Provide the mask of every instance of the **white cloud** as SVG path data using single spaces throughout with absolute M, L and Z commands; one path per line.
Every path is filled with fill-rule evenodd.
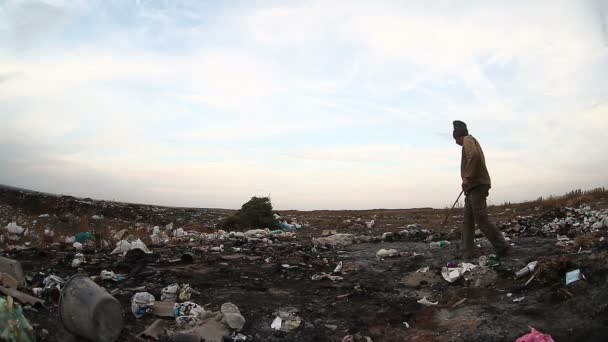
M 223 9 L 221 15 L 204 17 L 204 11 L 168 4 L 130 6 L 124 23 L 116 23 L 107 9 L 90 32 L 102 32 L 72 45 L 73 31 L 64 38 L 61 33 L 94 7 L 92 3 L 9 3 L 0 6 L 0 35 L 12 43 L 0 49 L 0 116 L 3 120 L 0 137 L 5 146 L 22 146 L 26 149 L 46 148 L 47 157 L 12 156 L 10 180 L 19 179 L 16 168 L 28 168 L 22 187 L 31 182 L 46 163 L 63 166 L 78 178 L 92 171 L 117 184 L 135 184 L 142 189 L 128 199 L 167 198 L 187 205 L 203 195 L 206 206 L 235 205 L 253 193 L 272 193 L 281 207 L 332 208 L 434 205 L 439 207 L 458 185 L 459 150 L 447 139 L 432 143 L 436 131 L 449 136 L 451 119 L 464 119 L 485 148 L 498 199 L 527 198 L 581 184 L 604 184 L 607 180 L 599 170 L 608 165 L 603 134 L 608 126 L 606 7 L 600 2 L 544 1 L 514 5 L 509 1 L 427 4 L 410 2 L 310 1 Z M 409 135 L 390 137 L 399 125 Z M 60 167 L 52 169 L 55 179 L 61 178 Z M 56 29 L 39 30 L 39 22 Z M 22 32 L 28 44 L 18 43 Z M 60 184 L 69 186 L 68 176 Z M 164 192 L 174 197 L 158 196 Z

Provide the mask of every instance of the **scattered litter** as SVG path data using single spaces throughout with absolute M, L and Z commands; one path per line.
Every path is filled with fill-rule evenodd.
M 3 286 L 14 289 L 17 289 L 18 285 L 19 285 L 17 280 L 14 277 L 7 273 L 0 272 L 0 284 Z
M 340 273 L 342 271 L 343 265 L 342 261 L 341 260 L 335 268 L 333 272 L 334 273 Z
M 114 272 L 105 270 L 102 270 L 100 274 L 100 278 L 103 280 L 112 280 L 116 282 L 118 282 L 124 280 L 125 278 L 123 275 L 119 274 L 115 274 Z
M 23 314 L 23 310 L 21 306 L 14 307 L 13 297 L 4 298 L 0 298 L 0 322 L 4 323 L 0 325 L 0 340 L 10 342 L 33 342 L 37 340 L 32 326 Z
M 343 278 L 339 276 L 336 276 L 323 272 L 316 274 L 311 277 L 312 280 L 315 281 L 319 280 L 328 279 L 333 281 L 342 280 Z
M 438 302 L 432 302 L 428 300 L 426 296 L 416 302 L 418 303 L 427 306 L 433 306 L 438 304 Z
M 568 285 L 577 281 L 581 279 L 581 274 L 580 269 L 578 269 L 573 271 L 567 272 L 565 278 L 566 285 Z
M 417 270 L 416 273 L 424 273 L 428 272 L 430 268 L 428 267 L 430 266 L 426 266 L 424 267 L 423 267 Z
M 230 328 L 235 329 L 239 331 L 243 328 L 246 322 L 245 318 L 242 315 L 238 307 L 231 303 L 223 303 L 220 310 L 223 316 L 223 319 Z
M 326 247 L 330 248 L 334 247 L 344 247 L 353 244 L 354 237 L 350 234 L 336 234 L 326 237 L 312 238 L 312 242 L 314 246 L 319 247 Z
M 521 302 L 525 299 L 525 296 L 521 296 L 523 297 L 514 298 L 513 301 L 514 302 L 516 303 Z
M 86 260 L 83 254 L 82 253 L 78 253 L 76 254 L 75 254 L 74 258 L 72 261 L 71 266 L 74 268 L 76 268 L 80 266 L 81 264 L 86 263 Z
M 478 266 L 470 263 L 461 263 L 456 267 L 442 267 L 442 275 L 445 280 L 452 283 L 458 279 L 464 274 L 469 271 L 474 269 Z
M 276 316 L 271 325 L 272 329 L 290 332 L 298 328 L 301 324 L 302 318 L 297 315 L 298 311 L 296 308 L 287 307 L 278 310 L 273 314 Z
M 10 234 L 14 234 L 19 235 L 23 234 L 25 230 L 26 229 L 20 226 L 15 222 L 10 222 L 5 228 Z
M 146 337 L 151 338 L 158 341 L 160 337 L 164 332 L 165 321 L 161 319 L 157 319 L 141 333 L 136 336 L 139 338 Z
M 517 272 L 516 273 L 516 277 L 519 278 L 524 276 L 534 271 L 538 264 L 538 261 L 532 261 L 534 262 L 530 262 L 528 265 Z
M 152 313 L 155 300 L 154 296 L 152 294 L 145 292 L 139 292 L 134 295 L 131 299 L 131 310 L 133 314 L 136 318 L 140 318 L 150 313 Z
M 493 255 L 485 256 L 481 256 L 479 259 L 479 265 L 483 267 L 495 267 L 501 264 L 498 260 L 498 258 L 496 255 L 492 254 Z
M 441 241 L 431 242 L 430 245 L 431 248 L 442 248 L 447 246 L 451 244 L 449 241 L 443 240 Z
M 532 327 L 530 325 L 531 332 L 527 334 L 522 336 L 515 341 L 517 342 L 555 342 L 553 338 L 550 335 L 541 333 Z
M 403 323 L 407 330 L 408 328 L 409 330 L 410 326 L 408 322 L 403 322 Z
M 174 283 L 162 289 L 161 294 L 161 301 L 176 301 L 180 287 L 177 283 Z
M 0 272 L 6 273 L 10 275 L 17 280 L 19 288 L 25 287 L 26 281 L 21 264 L 19 261 L 3 257 L 0 257 Z
M 380 259 L 397 256 L 399 252 L 397 250 L 393 249 L 380 249 L 376 254 L 376 258 L 380 260 Z
M 34 306 L 43 306 L 45 303 L 45 301 L 27 294 L 19 291 L 15 289 L 11 288 L 0 287 L 0 293 L 6 296 L 10 296 L 18 301 L 23 304 L 28 304 Z
M 181 327 L 191 327 L 195 326 L 199 324 L 205 319 L 211 316 L 212 314 L 199 305 L 192 302 L 176 303 L 175 305 L 174 314 L 177 325 Z
M 75 237 L 75 242 L 77 242 L 81 244 L 85 244 L 88 242 L 93 240 L 93 234 L 90 232 L 80 232 L 82 233 L 78 233 Z

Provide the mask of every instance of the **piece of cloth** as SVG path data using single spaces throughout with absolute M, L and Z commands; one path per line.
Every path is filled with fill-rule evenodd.
M 479 143 L 473 136 L 468 135 L 463 138 L 461 165 L 461 178 L 469 178 L 469 189 L 465 190 L 466 191 L 480 185 L 491 185 L 491 180 L 486 165 L 483 151 Z
M 464 225 L 462 235 L 462 251 L 463 257 L 468 258 L 473 257 L 475 247 L 474 243 L 475 227 L 477 226 L 489 241 L 498 254 L 500 254 L 507 250 L 509 246 L 496 226 L 490 222 L 488 217 L 486 200 L 489 193 L 490 185 L 480 185 L 470 190 L 465 197 L 464 218 Z
M 466 125 L 463 121 L 456 120 L 452 122 L 454 127 L 453 134 L 453 138 L 455 139 L 463 136 L 467 136 L 468 134 L 468 130 Z

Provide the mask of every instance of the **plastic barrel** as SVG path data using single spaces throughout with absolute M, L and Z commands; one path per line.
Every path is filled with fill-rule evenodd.
M 70 278 L 62 290 L 59 305 L 59 312 L 61 321 L 63 325 L 68 331 L 77 336 L 96 342 L 113 342 L 117 340 L 124 326 L 122 305 L 103 288 L 99 286 L 88 277 L 82 274 L 77 274 Z

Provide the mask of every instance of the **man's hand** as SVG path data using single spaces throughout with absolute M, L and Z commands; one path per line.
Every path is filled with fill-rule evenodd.
M 462 189 L 465 193 L 468 192 L 471 183 L 469 178 L 468 177 L 464 177 L 463 179 L 462 177 Z

